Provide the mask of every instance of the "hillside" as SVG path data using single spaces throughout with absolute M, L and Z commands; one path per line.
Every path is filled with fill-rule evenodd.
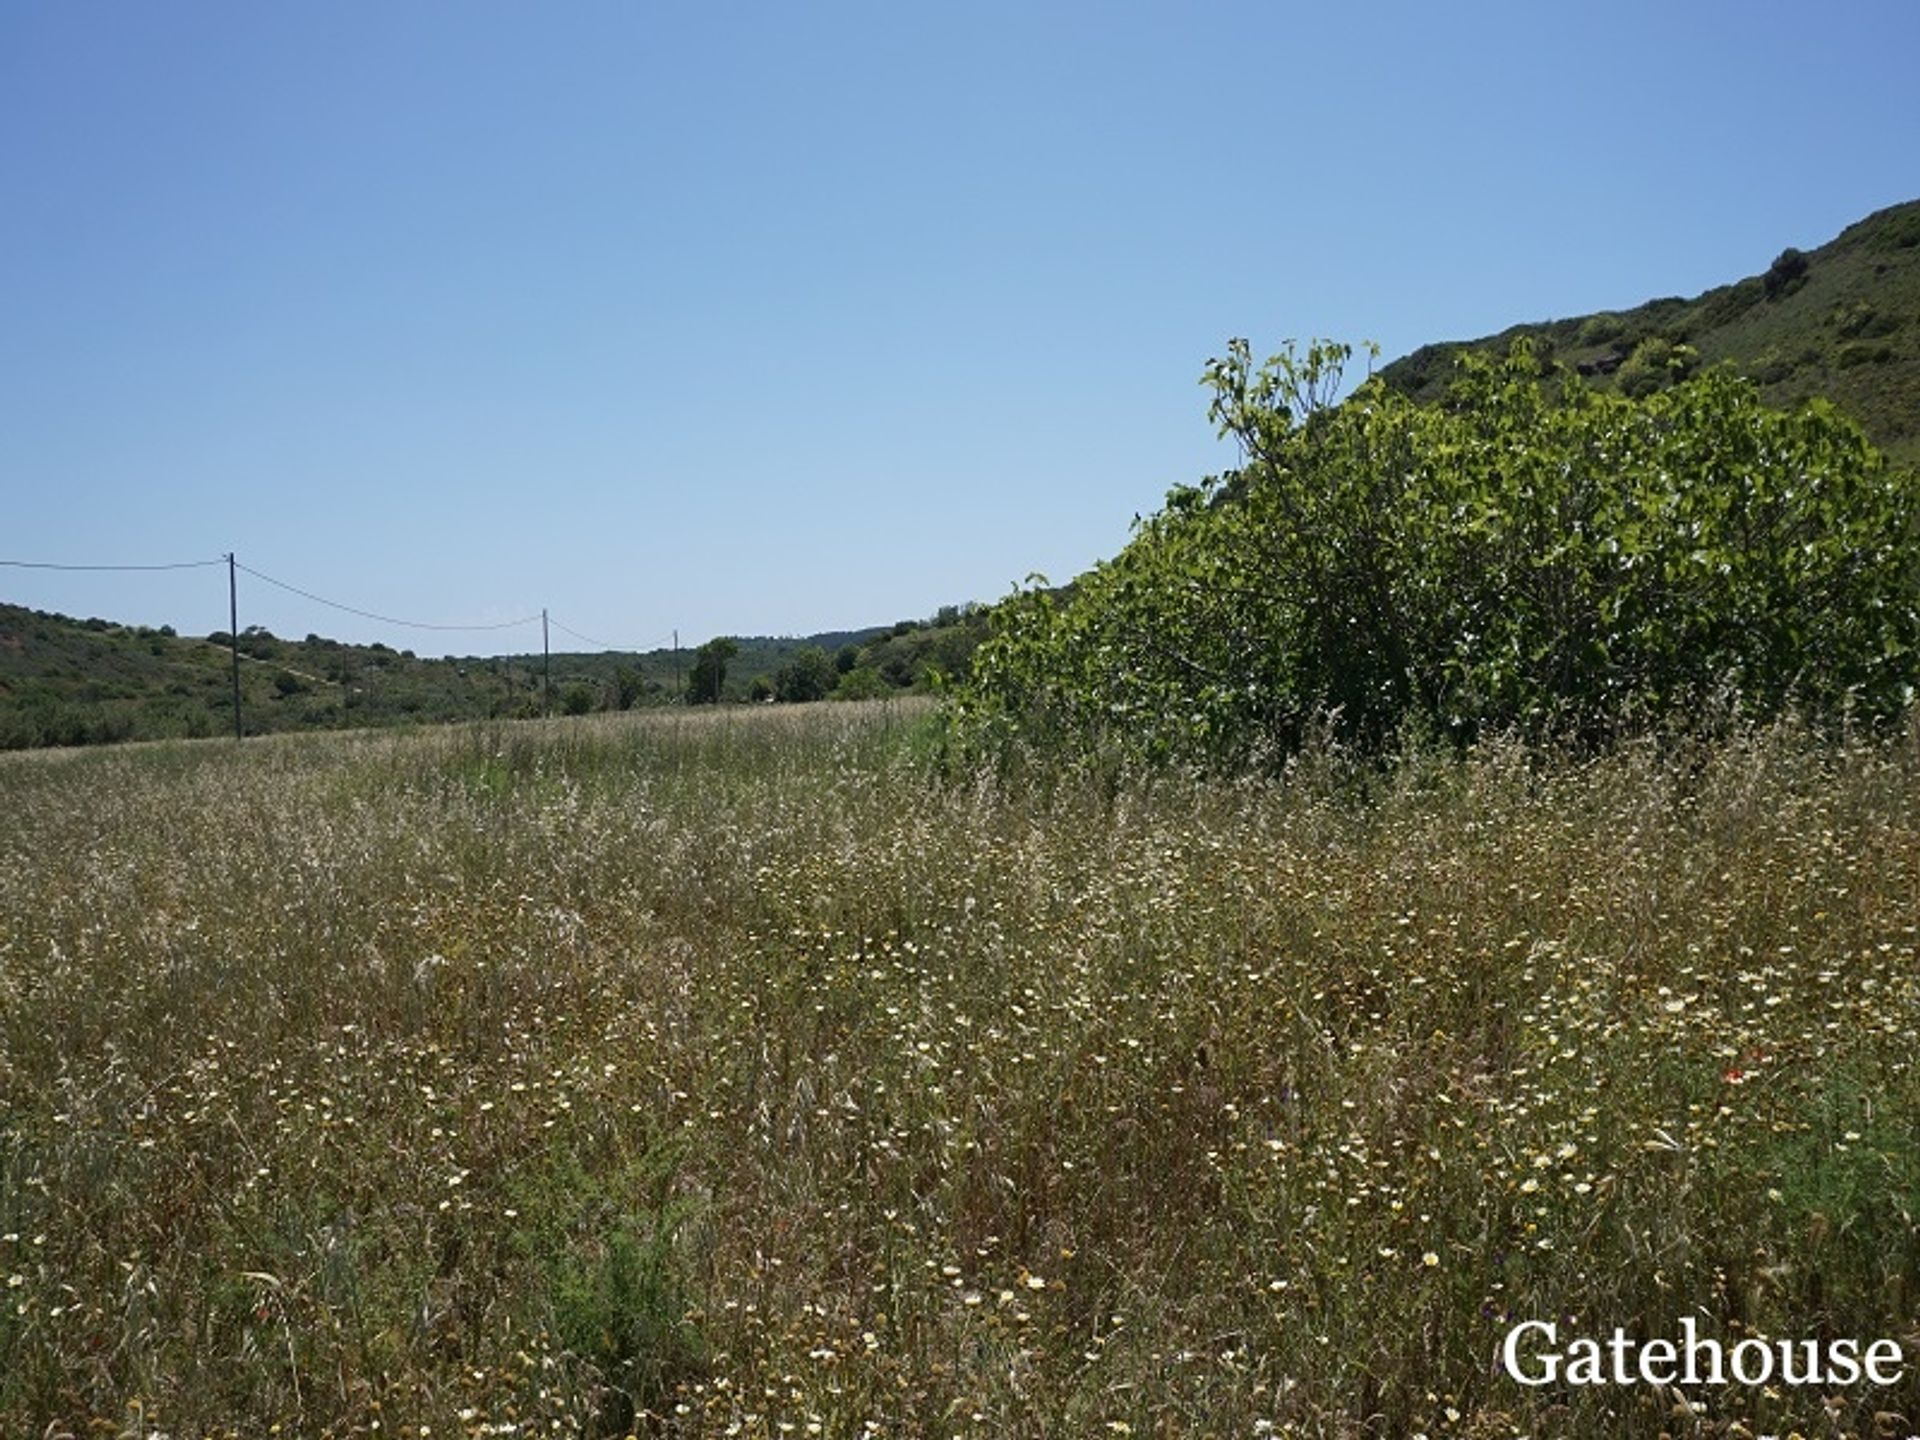
M 820 651 L 831 661 L 836 676 L 844 677 L 858 671 L 873 677 L 862 693 L 925 689 L 934 670 L 950 677 L 964 674 L 971 652 L 985 633 L 985 610 L 977 606 L 945 606 L 929 619 L 902 619 L 891 624 L 797 636 L 735 636 L 736 653 L 727 665 L 722 697 L 726 701 L 765 700 L 780 694 L 782 671 L 805 660 L 805 652 Z M 637 704 L 673 704 L 683 695 L 695 653 L 692 647 L 679 651 L 659 650 L 638 655 L 614 650 L 553 656 L 556 707 L 576 687 L 589 693 L 592 709 L 625 708 L 617 699 L 624 674 Z M 538 671 L 542 658 L 535 653 L 467 664 L 499 664 Z
M 204 637 L 179 636 L 169 627 L 151 628 L 0 605 L 0 749 L 218 735 L 233 729 L 232 655 L 225 633 Z M 412 722 L 436 722 L 538 712 L 540 673 L 523 662 L 496 660 L 430 660 L 382 645 L 352 646 L 314 636 L 291 642 L 256 628 L 241 635 L 241 695 L 245 730 L 254 733 Z
M 0 603 L 0 750 L 230 734 L 233 729 L 232 653 L 224 631 L 202 637 L 180 636 L 174 630 L 67 616 Z M 381 644 L 351 645 L 311 634 L 296 642 L 253 626 L 240 634 L 242 723 L 247 734 L 537 716 L 547 707 L 541 654 L 431 659 Z M 930 667 L 956 674 L 983 632 L 980 612 L 949 607 L 932 619 L 800 637 L 746 637 L 729 667 L 723 698 L 745 700 L 773 693 L 780 671 L 810 646 L 834 658 L 837 676 L 859 671 L 872 677 L 863 694 L 925 687 Z M 674 704 L 681 697 L 693 657 L 691 651 L 556 653 L 551 657 L 551 709 L 579 712 Z
M 1765 271 L 1690 299 L 1663 297 L 1630 309 L 1514 326 L 1482 339 L 1426 345 L 1380 371 L 1385 383 L 1424 404 L 1444 398 L 1462 348 L 1502 351 L 1527 336 L 1541 357 L 1571 367 L 1599 387 L 1641 394 L 1723 361 L 1756 380 L 1767 403 L 1786 409 L 1817 395 L 1830 398 L 1894 459 L 1920 465 L 1920 200 L 1880 210 L 1814 251 L 1784 250 Z M 693 649 L 553 654 L 549 698 L 542 655 L 427 659 L 380 644 L 356 647 L 312 635 L 294 642 L 255 627 L 241 634 L 243 724 L 247 733 L 469 720 L 674 704 L 684 695 Z M 0 749 L 223 734 L 233 729 L 232 661 L 224 633 L 200 637 L 98 619 L 83 620 L 0 604 Z M 964 677 L 986 624 L 978 607 L 946 607 L 933 618 L 802 637 L 738 637 L 722 694 L 728 701 L 787 697 L 781 672 L 833 661 L 827 687 L 847 696 L 926 688 L 933 673 Z
M 1879 447 L 1898 460 L 1920 464 L 1920 200 L 1878 211 L 1810 253 L 1788 248 L 1764 271 L 1692 298 L 1662 297 L 1631 309 L 1521 325 L 1476 340 L 1432 343 L 1385 367 L 1382 379 L 1419 401 L 1437 400 L 1445 393 L 1453 356 L 1462 348 L 1504 351 L 1516 337 L 1530 337 L 1541 356 L 1571 366 L 1596 385 L 1643 392 L 1705 365 L 1728 361 L 1759 384 L 1767 403 L 1788 409 L 1815 395 L 1827 397 L 1859 424 Z

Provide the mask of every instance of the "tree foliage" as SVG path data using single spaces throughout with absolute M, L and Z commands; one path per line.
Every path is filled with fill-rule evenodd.
M 730 637 L 716 637 L 701 645 L 697 651 L 688 679 L 686 696 L 689 704 L 705 704 L 718 703 L 722 696 L 728 662 L 738 654 L 738 644 Z
M 1764 407 L 1751 383 L 1715 370 L 1638 397 L 1592 391 L 1564 372 L 1545 374 L 1524 341 L 1499 360 L 1466 354 L 1446 403 L 1423 407 L 1371 380 L 1335 407 L 1347 346 L 1319 343 L 1255 366 L 1243 340 L 1207 368 L 1212 419 L 1242 447 L 1240 469 L 1173 492 L 1119 556 L 1078 580 L 1068 596 L 1030 587 L 1001 603 L 960 700 L 964 735 L 1111 747 L 1139 758 L 1225 765 L 1280 761 L 1318 729 L 1363 749 L 1384 749 L 1410 727 L 1466 741 L 1492 728 L 1596 738 L 1633 724 L 1674 719 L 1718 696 L 1759 717 L 1789 706 L 1886 718 L 1910 702 L 1920 635 L 1915 478 L 1891 470 L 1855 427 L 1819 401 L 1792 415 Z
M 871 666 L 859 665 L 841 677 L 833 693 L 834 698 L 844 700 L 867 700 L 884 698 L 894 693 L 894 688 Z
M 814 645 L 801 646 L 774 677 L 773 686 L 775 699 L 786 704 L 823 700 L 832 692 L 840 677 L 833 659 L 822 647 Z
M 612 685 L 612 698 L 616 709 L 623 711 L 631 709 L 645 693 L 645 680 L 641 672 L 627 665 L 620 665 L 614 671 Z
M 1767 299 L 1778 299 L 1792 293 L 1804 283 L 1810 267 L 1809 258 L 1797 248 L 1788 247 L 1774 260 L 1763 278 Z

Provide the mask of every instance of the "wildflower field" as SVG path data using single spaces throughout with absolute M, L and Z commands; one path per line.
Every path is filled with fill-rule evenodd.
M 529 723 L 0 757 L 0 1436 L 1326 1436 L 1901 1435 L 1920 1430 L 1920 741 L 1816 740 L 1789 728 L 1554 762 L 1500 744 L 1365 775 L 1322 753 L 1275 781 L 1136 780 L 1035 769 L 956 777 L 932 763 L 934 714 L 886 703 Z M 1500 1368 L 1501 1341 L 1519 1320 L 1554 1321 L 1564 1334 L 1669 1336 L 1683 1316 L 1717 1337 L 1892 1338 L 1907 1347 L 1906 1377 L 1893 1386 L 1522 1386 Z

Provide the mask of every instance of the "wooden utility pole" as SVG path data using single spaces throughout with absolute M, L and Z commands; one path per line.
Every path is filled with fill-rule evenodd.
M 550 717 L 551 712 L 550 675 L 550 647 L 548 629 L 548 611 L 543 607 L 542 615 L 543 637 L 543 715 Z
M 684 677 L 680 659 L 680 650 L 677 627 L 673 631 L 674 663 L 676 678 L 675 702 L 684 701 Z
M 230 595 L 230 633 L 232 680 L 234 711 L 234 731 L 236 740 L 243 739 L 243 731 L 238 641 L 236 557 L 232 551 L 227 557 L 229 569 Z

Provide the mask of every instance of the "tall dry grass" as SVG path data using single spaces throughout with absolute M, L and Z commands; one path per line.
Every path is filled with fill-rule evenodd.
M 923 761 L 925 712 L 834 706 L 133 749 L 0 762 L 0 1433 L 25 1436 L 888 1435 L 1580 1435 L 1897 1434 L 1917 1391 L 1522 1389 L 1497 1371 L 1497 1345 L 1515 1319 L 1556 1319 L 1567 1333 L 1668 1335 L 1687 1313 L 1716 1335 L 1909 1337 L 1920 1328 L 1920 1082 L 1913 1067 L 1920 992 L 1920 750 L 1759 733 L 1679 754 L 1649 745 L 1555 765 L 1497 745 L 1360 782 L 1331 759 L 1281 782 L 1099 782 L 1052 774 L 940 780 Z

